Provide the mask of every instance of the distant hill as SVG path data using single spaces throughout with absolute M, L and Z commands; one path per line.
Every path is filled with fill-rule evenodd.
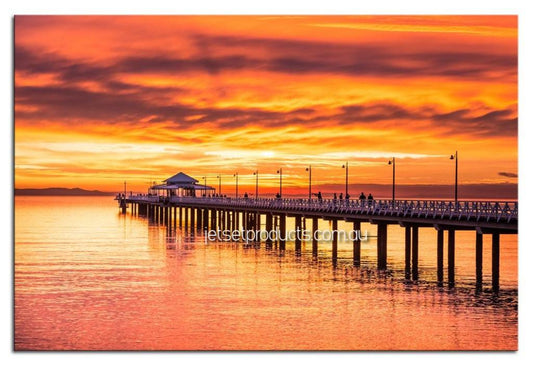
M 112 192 L 106 192 L 95 190 L 87 190 L 79 188 L 47 188 L 35 189 L 28 188 L 24 189 L 15 189 L 15 195 L 24 196 L 32 195 L 33 196 L 103 196 L 116 195 Z

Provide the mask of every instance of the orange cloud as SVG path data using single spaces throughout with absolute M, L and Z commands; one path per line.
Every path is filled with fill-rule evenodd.
M 15 27 L 15 187 L 80 187 L 117 190 L 126 178 L 135 189 L 144 190 L 152 180 L 160 180 L 180 169 L 196 177 L 224 175 L 229 186 L 234 172 L 249 174 L 259 168 L 264 188 L 274 190 L 277 183 L 276 169 L 283 167 L 287 185 L 294 193 L 306 188 L 306 165 L 312 164 L 317 185 L 343 184 L 342 162 L 350 161 L 354 182 L 389 184 L 388 157 L 398 157 L 398 182 L 407 185 L 453 182 L 452 165 L 447 156 L 457 149 L 460 153 L 460 179 L 465 184 L 509 182 L 517 171 L 517 21 L 514 16 L 432 16 L 288 17 L 196 16 L 170 17 L 106 16 L 16 16 Z M 242 176 L 242 185 L 254 185 L 253 177 Z

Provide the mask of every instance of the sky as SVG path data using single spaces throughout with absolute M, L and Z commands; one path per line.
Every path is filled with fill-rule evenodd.
M 222 176 L 223 193 L 234 191 L 235 173 L 239 173 L 239 189 L 254 192 L 256 169 L 259 174 L 261 193 L 274 192 L 279 185 L 278 169 L 283 168 L 284 194 L 307 192 L 309 174 L 305 169 L 311 165 L 313 190 L 344 192 L 345 172 L 342 165 L 348 162 L 351 194 L 362 184 L 390 185 L 393 176 L 389 160 L 395 156 L 397 185 L 453 185 L 456 163 L 449 158 L 452 153 L 459 152 L 459 180 L 461 185 L 484 185 L 496 195 L 502 184 L 517 184 L 517 119 L 517 16 L 15 16 L 15 188 L 68 187 L 116 191 L 127 181 L 128 189 L 144 192 L 152 182 L 159 182 L 180 171 L 218 187 L 217 174 Z

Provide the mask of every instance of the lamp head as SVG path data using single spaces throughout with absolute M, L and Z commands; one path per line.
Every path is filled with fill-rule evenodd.
M 454 160 L 455 158 L 454 154 L 453 156 L 452 154 L 450 157 L 450 160 Z

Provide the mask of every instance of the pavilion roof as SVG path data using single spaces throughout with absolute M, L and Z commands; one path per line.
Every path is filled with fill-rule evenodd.
M 195 184 L 199 181 L 187 175 L 182 172 L 180 172 L 169 178 L 164 181 L 167 185 L 170 184 Z
M 213 187 L 196 184 L 169 184 L 171 185 L 163 184 L 159 184 L 161 185 L 156 185 L 151 187 L 151 189 L 158 190 L 184 189 L 205 190 L 215 190 Z

